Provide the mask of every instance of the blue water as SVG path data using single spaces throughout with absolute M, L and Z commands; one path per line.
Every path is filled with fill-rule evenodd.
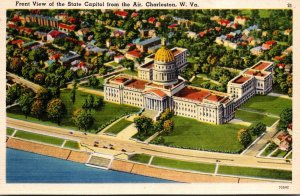
M 7 148 L 6 152 L 7 156 L 6 161 L 6 173 L 7 183 L 170 183 L 170 181 L 149 177 L 115 171 L 107 170 L 103 170 L 95 168 L 88 167 L 83 164 L 68 161 L 46 156 L 23 151 Z

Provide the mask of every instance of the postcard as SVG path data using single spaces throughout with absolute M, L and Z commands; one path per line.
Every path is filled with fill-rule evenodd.
M 1 119 L 2 123 L 0 193 L 5 194 L 207 194 L 262 194 L 266 193 L 279 194 L 299 193 L 299 163 L 300 125 L 296 118 L 300 116 L 299 97 L 299 48 L 300 3 L 295 0 L 261 1 L 256 2 L 215 0 L 191 1 L 148 1 L 40 0 L 14 0 L 0 3 L 2 48 L 0 52 L 1 63 L 2 102 Z

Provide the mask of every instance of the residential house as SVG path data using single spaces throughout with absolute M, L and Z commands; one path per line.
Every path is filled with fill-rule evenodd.
M 292 147 L 292 136 L 287 133 L 283 131 L 280 131 L 280 132 L 276 134 L 273 138 L 273 142 L 277 145 L 280 150 L 287 151 L 291 149 Z
M 66 37 L 66 34 L 57 30 L 54 30 L 50 31 L 47 35 L 47 42 L 53 42 L 55 39 L 62 38 Z
M 114 62 L 119 63 L 121 62 L 119 61 L 121 61 L 126 58 L 124 57 L 126 56 L 120 55 L 114 57 Z
M 234 22 L 244 26 L 245 24 L 249 19 L 248 17 L 242 16 L 236 16 L 234 20 Z
M 268 41 L 263 44 L 262 47 L 263 50 L 269 50 L 274 46 L 278 43 L 277 42 L 273 40 L 269 41 Z
M 255 47 L 251 49 L 250 50 L 251 54 L 258 56 L 262 55 L 263 54 L 263 50 L 261 46 L 256 46 L 258 47 Z
M 68 25 L 63 23 L 59 23 L 58 28 L 59 30 L 68 34 L 69 33 L 72 31 L 76 31 L 75 30 L 77 26 L 75 25 Z

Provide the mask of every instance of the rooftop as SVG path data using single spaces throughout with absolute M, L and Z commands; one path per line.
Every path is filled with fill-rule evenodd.
M 265 61 L 261 61 L 259 62 L 252 67 L 252 69 L 259 70 L 263 71 L 264 70 L 268 67 L 274 63 L 266 61 Z
M 141 68 L 145 68 L 149 69 L 153 68 L 154 64 L 154 63 L 153 59 L 152 61 L 150 61 L 142 65 Z
M 113 82 L 120 83 L 121 84 L 129 80 L 130 79 L 123 76 L 118 76 L 110 80 Z
M 124 85 L 127 87 L 129 87 L 142 90 L 146 88 L 145 87 L 148 82 L 143 80 L 134 79 L 130 80 L 127 84 Z
M 189 87 L 186 87 L 184 88 L 180 91 L 173 96 L 175 96 L 184 98 L 188 99 L 202 102 L 204 98 L 210 95 L 211 94 L 210 91 L 206 90 L 193 88 Z
M 249 80 L 251 78 L 248 76 L 239 75 L 241 76 L 237 77 L 234 81 L 233 79 L 233 83 L 242 84 Z
M 147 39 L 136 44 L 141 45 L 146 45 L 153 42 L 160 41 L 160 37 L 156 37 L 148 39 Z
M 145 91 L 147 92 L 151 92 L 155 94 L 160 97 L 164 97 L 167 95 L 165 93 L 158 89 L 152 89 Z
M 266 73 L 259 70 L 256 70 L 250 69 L 246 71 L 245 74 L 256 76 L 265 77 L 267 74 Z

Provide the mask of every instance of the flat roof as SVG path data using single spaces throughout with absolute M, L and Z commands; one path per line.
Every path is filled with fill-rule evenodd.
M 265 77 L 267 74 L 266 73 L 259 70 L 250 69 L 246 71 L 245 74 L 256 76 Z
M 211 92 L 207 90 L 199 89 L 188 87 L 184 87 L 184 88 L 175 94 L 174 96 L 180 97 L 188 99 L 202 102 L 204 98 L 210 95 L 211 93 Z
M 142 90 L 146 88 L 145 87 L 148 82 L 146 81 L 135 79 L 130 80 L 128 83 L 125 84 L 126 87 L 129 87 Z
M 111 79 L 110 81 L 118 83 L 120 83 L 120 84 L 125 82 L 129 80 L 129 78 L 122 76 L 118 76 L 116 77 Z
M 154 61 L 152 60 L 142 65 L 141 67 L 144 68 L 150 69 L 154 67 Z
M 259 70 L 263 71 L 264 70 L 273 63 L 271 62 L 261 61 L 259 62 L 255 65 L 252 67 L 252 69 Z
M 153 38 L 147 39 L 136 44 L 140 45 L 144 45 L 157 41 L 161 40 L 160 39 L 160 37 L 155 37 Z
M 241 76 L 237 77 L 234 81 L 233 79 L 233 83 L 242 84 L 249 80 L 251 78 L 248 76 L 239 75 Z

